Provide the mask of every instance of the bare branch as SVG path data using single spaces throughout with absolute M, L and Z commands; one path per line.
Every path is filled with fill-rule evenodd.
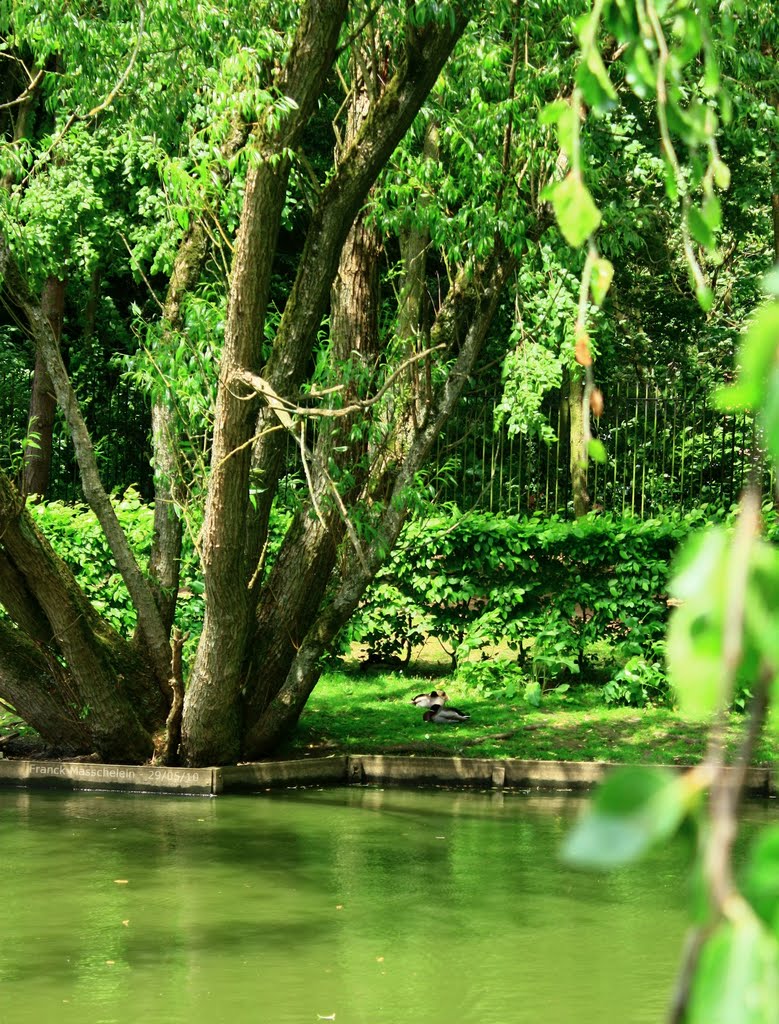
M 43 78 L 44 70 L 40 69 L 32 79 L 26 88 L 15 100 L 9 101 L 0 105 L 0 110 L 9 108 L 23 104 L 28 101 Z
M 276 393 L 269 383 L 264 378 L 246 371 L 239 371 L 233 375 L 233 380 L 247 385 L 258 395 L 265 399 L 268 405 L 276 414 L 283 425 L 294 433 L 291 415 L 320 418 L 335 418 L 347 416 L 366 410 L 377 403 L 387 392 L 395 381 L 411 365 L 424 359 L 432 353 L 444 349 L 446 345 L 442 343 L 415 354 L 402 362 L 373 396 L 336 409 L 327 409 L 296 405 Z M 311 392 L 311 397 L 319 398 L 342 390 L 344 385 L 339 385 L 321 392 Z M 245 397 L 245 401 L 255 397 L 251 395 Z
M 126 81 L 137 59 L 143 37 L 146 13 L 146 9 L 145 4 L 142 0 L 138 0 L 140 11 L 139 21 L 136 44 L 125 70 L 105 99 L 88 113 L 87 117 L 93 117 L 111 105 L 114 99 Z

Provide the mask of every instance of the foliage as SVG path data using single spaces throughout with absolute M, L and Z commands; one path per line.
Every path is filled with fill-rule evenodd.
M 123 581 L 115 566 L 113 557 L 94 513 L 85 505 L 51 501 L 29 506 L 36 522 L 59 555 L 72 569 L 76 578 L 96 609 L 118 631 L 129 638 L 136 624 L 136 614 Z M 139 495 L 131 488 L 112 502 L 118 518 L 139 558 L 149 559 L 152 537 L 152 510 L 141 502 Z
M 779 603 L 779 549 L 763 537 L 759 488 L 760 457 L 758 453 L 735 526 L 715 525 L 691 538 L 678 563 L 671 588 L 677 602 L 668 630 L 667 649 L 669 672 L 682 711 L 710 723 L 711 733 L 704 763 L 682 775 L 670 776 L 647 769 L 616 772 L 599 790 L 587 815 L 569 836 L 563 851 L 568 862 L 583 866 L 612 867 L 635 858 L 655 843 L 667 841 L 686 821 L 698 826 L 705 789 L 711 788 L 709 819 L 703 827 L 696 868 L 703 883 L 704 904 L 698 913 L 700 923 L 681 972 L 673 1019 L 695 1024 L 714 1021 L 767 1023 L 779 1021 L 779 944 L 775 930 L 774 896 L 765 886 L 766 877 L 776 869 L 774 836 L 764 835 L 748 867 L 741 891 L 736 885 L 730 860 L 737 825 L 736 812 L 745 770 L 759 736 L 779 677 Z M 682 109 L 677 69 L 662 50 L 657 63 L 657 98 L 668 167 L 667 190 L 682 199 L 682 237 L 701 308 L 709 310 L 713 299 L 695 254 L 690 251 L 692 239 L 711 253 L 721 224 L 714 184 L 726 189 L 731 177 L 716 152 L 714 109 L 694 102 Z M 775 472 L 779 464 L 779 432 L 776 427 L 779 390 L 776 362 L 779 345 L 779 279 L 775 270 L 767 285 L 771 297 L 756 314 L 742 342 L 737 383 L 717 395 L 720 406 L 757 413 L 767 454 Z M 753 691 L 748 726 L 730 772 L 722 738 L 725 710 L 745 685 Z M 677 32 L 690 58 L 708 41 L 706 21 L 690 13 Z M 694 205 L 668 133 L 671 125 L 693 155 L 690 184 L 703 192 L 702 206 Z M 729 117 L 729 99 L 719 91 L 719 69 L 707 44 L 703 91 L 719 98 L 724 116 Z M 649 4 L 654 36 L 660 38 L 659 5 Z M 708 164 L 696 158 L 696 146 L 708 143 Z M 596 56 L 594 78 L 599 89 L 606 85 Z M 624 17 L 625 10 L 605 4 L 612 17 Z M 668 96 L 665 88 L 666 63 L 673 69 Z M 673 56 L 680 68 L 683 59 L 675 50 Z
M 397 654 L 432 638 L 449 652 L 454 665 L 464 665 L 470 654 L 507 644 L 530 679 L 556 685 L 581 672 L 589 646 L 604 637 L 614 646 L 617 666 L 636 658 L 628 672 L 642 672 L 645 678 L 638 688 L 647 700 L 653 687 L 661 697 L 658 643 L 667 622 L 669 562 L 677 546 L 703 517 L 701 512 L 648 521 L 593 515 L 572 524 L 556 517 L 523 518 L 474 513 L 463 515 L 456 508 L 419 515 L 407 524 L 397 546 L 346 633 L 345 642 L 363 642 L 377 659 L 380 652 Z M 638 701 L 633 680 L 619 674 L 606 699 Z M 492 670 L 485 667 L 480 685 Z
M 603 688 L 603 697 L 606 704 L 623 705 L 643 707 L 648 705 L 673 703 L 673 694 L 665 672 L 664 659 L 664 642 L 660 641 L 653 643 L 650 656 L 632 655 Z

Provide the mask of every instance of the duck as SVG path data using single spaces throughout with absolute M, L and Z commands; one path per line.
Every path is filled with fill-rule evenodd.
M 423 715 L 423 721 L 439 723 L 440 724 L 462 722 L 468 720 L 470 716 L 455 708 L 445 708 L 438 704 L 433 704 Z
M 444 690 L 434 690 L 429 693 L 423 693 L 412 698 L 411 703 L 418 707 L 430 708 L 434 705 L 443 706 L 448 700 L 448 696 Z

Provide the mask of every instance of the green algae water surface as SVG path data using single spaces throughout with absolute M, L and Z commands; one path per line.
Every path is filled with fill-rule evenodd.
M 0 791 L 0 851 L 4 907 L 0 939 L 0 1024 L 245 1024 L 308 1024 L 333 1019 L 339 1024 L 647 1024 L 662 1020 L 675 975 L 687 918 L 687 859 L 683 844 L 670 845 L 637 866 L 606 875 L 572 872 L 557 861 L 559 842 L 581 807 L 580 801 L 556 796 L 351 789 L 214 799 Z

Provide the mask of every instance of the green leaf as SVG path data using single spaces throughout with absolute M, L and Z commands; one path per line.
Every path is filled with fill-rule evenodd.
M 696 287 L 695 294 L 699 305 L 704 312 L 708 312 L 712 307 L 714 299 L 714 294 L 712 289 L 707 285 L 703 284 Z
M 694 599 L 703 593 L 710 593 L 713 583 L 718 579 L 728 546 L 728 534 L 723 527 L 712 527 L 691 537 L 680 553 L 669 588 L 671 595 L 682 600 Z
M 546 188 L 541 196 L 551 201 L 559 227 L 568 244 L 574 247 L 580 247 L 600 225 L 601 214 L 578 173 L 572 171 L 560 182 Z
M 624 57 L 627 69 L 627 80 L 636 95 L 642 99 L 647 99 L 653 95 L 656 87 L 656 75 L 642 40 L 638 40 L 628 48 Z
M 713 168 L 714 180 L 716 184 L 720 189 L 725 190 L 729 188 L 731 177 L 729 168 L 721 159 L 717 158 L 713 164 Z
M 540 111 L 538 116 L 539 124 L 544 125 L 556 125 L 561 117 L 566 111 L 571 109 L 570 104 L 563 100 L 557 100 L 544 106 Z
M 617 95 L 603 62 L 596 40 L 599 23 L 599 18 L 594 11 L 578 19 L 577 26 L 582 55 L 582 60 L 576 72 L 576 81 L 585 100 L 596 113 L 605 113 L 616 105 Z
M 766 395 L 761 408 L 759 418 L 768 451 L 773 461 L 775 466 L 779 465 L 779 367 L 774 366 L 769 375 L 767 386 Z
M 577 148 L 578 133 L 579 129 L 578 122 L 578 111 L 572 106 L 566 104 L 566 108 L 560 115 L 557 122 L 557 134 L 560 147 L 570 160 L 572 161 Z
M 688 605 L 674 610 L 669 620 L 666 643 L 668 679 L 678 697 L 680 709 L 686 715 L 700 719 L 707 719 L 716 711 L 722 701 L 723 687 L 723 661 L 722 620 L 700 612 L 695 606 Z
M 602 258 L 598 258 L 593 262 L 591 281 L 591 290 L 593 299 L 596 304 L 600 306 L 603 302 L 608 291 L 614 274 L 614 268 L 612 264 L 608 259 Z
M 712 230 L 699 208 L 695 206 L 691 206 L 687 212 L 687 220 L 690 231 L 694 239 L 701 245 L 708 250 L 715 248 L 716 244 L 716 239 Z
M 588 443 L 588 453 L 590 458 L 595 462 L 602 464 L 607 462 L 607 454 L 604 444 L 598 439 L 592 438 Z
M 772 543 L 757 538 L 753 543 L 749 585 L 745 597 L 745 617 L 746 633 L 745 640 L 749 640 L 749 647 L 756 652 L 757 658 L 779 667 L 779 632 L 775 625 L 779 618 L 779 549 Z
M 720 230 L 722 226 L 722 212 L 720 200 L 713 192 L 705 197 L 701 210 L 701 215 L 706 224 L 712 232 L 716 232 Z
M 539 707 L 541 703 L 541 689 L 540 684 L 536 681 L 528 683 L 525 687 L 524 692 L 524 701 L 534 707 Z
M 757 919 L 746 917 L 735 922 L 723 922 L 707 941 L 701 954 L 692 989 L 686 1020 L 687 1024 L 775 1024 L 779 1019 L 779 948 L 773 936 L 765 930 Z
M 653 844 L 666 839 L 675 832 L 688 811 L 691 792 L 685 785 L 682 777 L 654 768 L 630 767 L 616 771 L 599 787 L 588 810 L 565 839 L 562 849 L 562 857 L 567 863 L 580 867 L 610 868 L 632 861 L 646 852 Z
M 779 301 L 765 303 L 755 317 L 740 348 L 739 360 L 739 376 L 736 384 L 715 394 L 715 404 L 717 408 L 729 410 L 737 409 L 754 410 L 762 403 L 766 392 L 766 385 L 779 351 Z
M 729 537 L 723 528 L 712 528 L 690 541 L 682 553 L 677 573 L 669 588 L 673 595 L 684 600 L 684 604 L 674 609 L 669 621 L 666 650 L 669 681 L 678 695 L 681 711 L 693 717 L 706 718 L 717 709 L 722 699 L 723 687 L 723 631 L 727 586 L 727 558 L 729 550 Z
M 690 9 L 680 11 L 673 23 L 673 34 L 679 43 L 674 47 L 673 54 L 677 62 L 681 65 L 688 63 L 700 51 L 702 44 L 702 29 L 700 16 L 694 11 Z
M 761 832 L 751 848 L 744 875 L 743 888 L 744 894 L 760 917 L 773 931 L 775 936 L 779 935 L 779 826 L 774 826 Z

